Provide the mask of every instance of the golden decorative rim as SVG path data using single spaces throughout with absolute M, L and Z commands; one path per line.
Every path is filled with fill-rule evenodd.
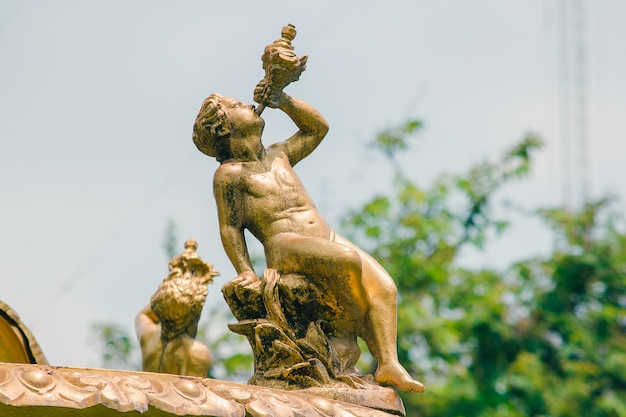
M 147 413 L 154 408 L 173 415 L 195 415 L 228 417 L 263 416 L 322 416 L 389 417 L 393 415 L 386 412 L 304 393 L 300 391 L 284 391 L 204 378 L 139 372 L 84 368 L 69 368 L 27 364 L 0 363 L 0 414 L 16 415 L 26 407 L 39 409 L 43 407 L 66 408 L 69 416 L 71 409 L 86 409 L 100 405 L 120 413 L 133 412 Z

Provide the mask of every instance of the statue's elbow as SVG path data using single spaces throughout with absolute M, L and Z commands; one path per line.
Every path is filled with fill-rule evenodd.
M 326 136 L 328 132 L 330 127 L 328 123 L 323 117 L 321 121 L 320 119 L 320 123 L 318 129 L 318 134 L 321 139 L 322 139 Z

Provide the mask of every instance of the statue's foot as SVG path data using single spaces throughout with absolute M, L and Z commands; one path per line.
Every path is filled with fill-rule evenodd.
M 379 365 L 374 377 L 376 381 L 380 384 L 394 387 L 404 392 L 424 392 L 425 388 L 423 384 L 412 378 L 404 368 L 398 363 L 385 366 Z

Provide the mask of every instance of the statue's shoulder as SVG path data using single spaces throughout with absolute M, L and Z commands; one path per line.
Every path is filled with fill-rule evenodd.
M 221 186 L 230 185 L 237 182 L 241 179 L 242 168 L 243 164 L 237 161 L 226 161 L 219 166 L 215 172 L 213 180 L 214 186 Z
M 267 159 L 271 165 L 277 160 L 282 164 L 292 165 L 290 161 L 290 157 L 287 146 L 288 146 L 287 142 L 282 142 L 276 143 L 266 148 L 267 152 Z

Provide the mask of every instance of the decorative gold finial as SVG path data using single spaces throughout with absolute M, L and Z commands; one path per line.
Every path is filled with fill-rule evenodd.
M 278 107 L 279 100 L 279 96 L 283 89 L 292 82 L 297 81 L 302 73 L 306 68 L 307 56 L 297 56 L 291 43 L 297 33 L 294 25 L 289 24 L 281 29 L 281 37 L 269 45 L 265 47 L 262 57 L 263 67 L 265 71 L 265 77 L 256 85 L 254 93 L 254 101 L 260 104 L 255 112 L 260 116 L 266 106 L 273 108 Z

